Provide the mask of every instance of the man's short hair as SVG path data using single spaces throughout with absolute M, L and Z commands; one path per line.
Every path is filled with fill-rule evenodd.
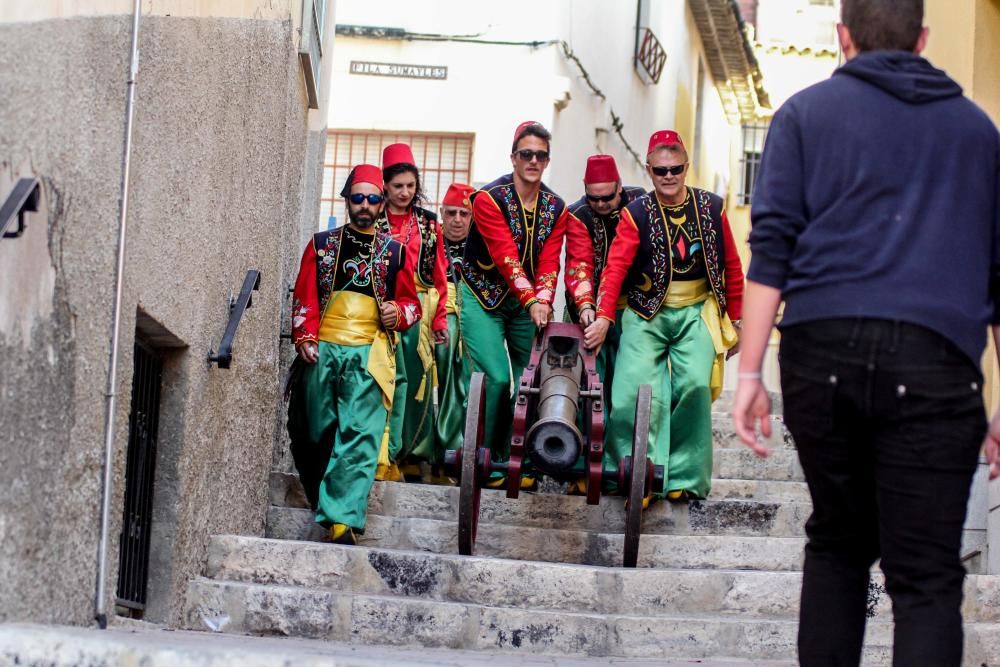
M 512 145 L 511 153 L 516 152 L 519 143 L 525 136 L 535 136 L 545 141 L 548 150 L 550 150 L 550 144 L 552 137 L 551 133 L 545 127 L 538 123 L 533 123 L 521 129 L 517 134 Z
M 923 26 L 924 4 L 923 0 L 842 0 L 841 21 L 847 28 L 858 51 L 897 50 L 912 52 L 916 46 Z
M 679 143 L 669 144 L 670 145 L 665 144 L 657 146 L 647 154 L 646 159 L 647 165 L 650 159 L 656 152 L 665 151 L 679 157 L 683 158 L 684 162 L 689 162 L 689 157 L 686 148 L 683 144 Z

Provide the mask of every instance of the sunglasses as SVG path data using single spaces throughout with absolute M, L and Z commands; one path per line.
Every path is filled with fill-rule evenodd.
M 354 193 L 349 196 L 349 201 L 355 205 L 361 205 L 366 200 L 370 205 L 375 206 L 383 202 L 384 198 L 382 195 L 372 194 L 365 195 L 360 193 Z
M 540 150 L 533 151 L 526 149 L 515 151 L 516 156 L 523 161 L 528 162 L 535 158 L 540 162 L 544 162 L 548 161 L 550 155 L 548 151 Z
M 618 193 L 614 192 L 608 195 L 602 196 L 591 195 L 589 193 L 585 195 L 587 199 L 592 202 L 601 202 L 608 203 L 614 200 Z
M 673 166 L 649 166 L 654 175 L 661 177 L 667 176 L 668 174 L 677 176 L 683 173 L 686 169 L 687 163 Z

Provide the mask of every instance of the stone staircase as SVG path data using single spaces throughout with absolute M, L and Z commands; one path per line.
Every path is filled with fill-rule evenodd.
M 794 660 L 804 523 L 810 512 L 809 498 L 791 441 L 779 425 L 770 459 L 759 459 L 738 442 L 724 414 L 714 418 L 715 456 L 712 498 L 687 504 L 656 503 L 644 515 L 638 569 L 620 569 L 624 524 L 623 499 L 603 497 L 599 506 L 587 506 L 583 498 L 549 493 L 526 494 L 509 501 L 501 491 L 483 491 L 476 557 L 457 556 L 458 488 L 398 483 L 376 483 L 370 498 L 368 525 L 358 547 L 324 544 L 294 473 L 273 472 L 267 538 L 217 536 L 212 539 L 204 576 L 189 583 L 184 623 L 187 628 L 271 636 L 292 636 L 364 644 L 439 647 L 542 654 L 674 660 L 741 660 L 759 664 L 791 664 Z M 966 665 L 1000 665 L 1000 578 L 973 574 L 966 581 Z M 892 614 L 875 576 L 863 664 L 875 666 L 891 664 Z

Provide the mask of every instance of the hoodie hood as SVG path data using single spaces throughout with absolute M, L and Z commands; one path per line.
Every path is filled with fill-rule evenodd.
M 922 104 L 961 95 L 963 89 L 944 72 L 934 67 L 925 59 L 915 54 L 903 51 L 872 51 L 860 53 L 835 71 L 834 75 L 849 75 L 875 86 L 899 99 L 912 104 Z

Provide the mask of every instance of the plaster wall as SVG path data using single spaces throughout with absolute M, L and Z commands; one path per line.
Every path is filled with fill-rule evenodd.
M 669 55 L 659 85 L 645 85 L 633 70 L 636 14 L 634 5 L 584 0 L 539 3 L 515 0 L 496 10 L 463 11 L 464 3 L 446 0 L 418 13 L 395 1 L 363 2 L 348 0 L 338 5 L 338 23 L 402 28 L 414 32 L 476 36 L 479 40 L 541 41 L 541 46 L 472 44 L 458 42 L 388 40 L 340 36 L 334 60 L 332 88 L 345 93 L 331 105 L 330 128 L 467 132 L 475 133 L 473 181 L 481 185 L 511 170 L 509 152 L 514 127 L 527 118 L 541 122 L 553 132 L 553 158 L 544 178 L 547 184 L 571 202 L 580 196 L 585 157 L 600 152 L 614 155 L 625 183 L 646 186 L 648 179 L 611 126 L 611 109 L 621 118 L 625 138 L 643 161 L 648 136 L 653 130 L 675 127 L 679 107 L 685 110 L 685 140 L 693 132 L 695 81 L 701 45 L 684 0 L 651 3 L 647 20 Z M 448 79 L 441 81 L 350 75 L 351 60 L 448 66 Z M 717 173 L 728 174 L 728 148 L 705 153 L 697 184 L 712 187 Z M 588 87 L 576 65 L 564 57 L 560 41 L 567 43 L 606 98 L 602 100 Z M 720 143 L 729 136 L 720 105 L 706 106 L 723 121 L 706 125 Z M 709 84 L 704 97 L 719 97 Z
M 109 607 L 115 590 L 136 313 L 155 323 L 172 346 L 165 356 L 154 509 L 148 619 L 168 622 L 177 616 L 184 582 L 200 570 L 207 536 L 216 533 L 263 534 L 280 373 L 278 329 L 290 272 L 298 255 L 302 221 L 316 219 L 300 198 L 316 175 L 304 169 L 310 142 L 306 104 L 292 23 L 287 19 L 184 18 L 152 16 L 142 19 L 122 319 L 109 558 Z M 7 180 L 32 173 L 43 180 L 43 211 L 30 217 L 25 238 L 0 241 L 0 268 L 20 281 L 0 281 L 0 559 L 6 580 L 0 590 L 0 619 L 85 624 L 92 616 L 98 539 L 105 379 L 107 375 L 131 16 L 100 16 L 0 25 L 0 169 Z M 228 319 L 228 300 L 250 268 L 262 271 L 261 286 L 240 326 L 231 370 L 208 367 L 207 351 L 217 347 Z

